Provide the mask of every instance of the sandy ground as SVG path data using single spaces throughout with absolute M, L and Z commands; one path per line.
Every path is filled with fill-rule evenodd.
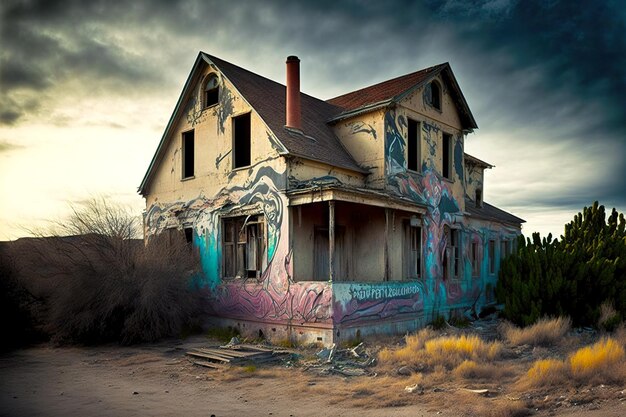
M 378 408 L 369 401 L 366 409 L 348 397 L 367 396 L 367 390 L 361 389 L 371 383 L 373 389 L 381 389 L 378 378 L 360 377 L 319 376 L 300 369 L 287 368 L 281 363 L 264 365 L 251 372 L 241 368 L 222 371 L 199 367 L 190 363 L 183 353 L 190 347 L 216 345 L 204 337 L 194 337 L 183 342 L 175 341 L 132 347 L 109 346 L 89 348 L 39 346 L 0 356 L 0 416 L 213 416 L 274 416 L 297 417 L 306 416 L 455 416 L 467 413 L 462 404 L 442 392 L 437 401 L 430 398 L 425 404 L 415 395 L 415 404 L 408 406 Z M 598 407 L 581 406 L 549 412 L 540 412 L 535 415 L 582 416 L 626 416 L 626 404 L 617 400 L 604 402 Z M 356 380 L 362 391 L 349 395 L 335 387 L 344 387 Z

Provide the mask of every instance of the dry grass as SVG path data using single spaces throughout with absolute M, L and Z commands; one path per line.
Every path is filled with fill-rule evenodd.
M 538 345 L 547 346 L 559 343 L 571 328 L 571 320 L 567 318 L 558 317 L 560 318 L 543 318 L 533 325 L 523 328 L 519 328 L 511 324 L 507 324 L 503 326 L 502 332 L 506 340 L 513 345 Z
M 625 352 L 624 347 L 614 340 L 610 338 L 606 338 L 590 346 L 579 349 L 569 357 L 569 362 L 571 373 L 575 378 L 584 380 L 588 379 L 592 376 L 600 377 L 604 377 L 616 382 L 624 379 L 624 368 Z
M 567 366 L 563 361 L 555 359 L 543 359 L 535 362 L 522 379 L 522 385 L 532 387 L 551 386 L 565 382 L 568 378 L 568 370 Z
M 426 329 L 407 337 L 405 346 L 397 349 L 384 348 L 379 354 L 379 360 L 382 365 L 400 366 L 404 365 L 416 367 L 420 369 L 426 368 L 433 369 L 440 365 L 450 370 L 465 360 L 470 360 L 482 362 L 496 360 L 503 346 L 498 342 L 486 342 L 474 335 L 451 336 L 435 337 L 435 333 L 431 330 Z
M 454 369 L 453 373 L 458 379 L 475 380 L 482 380 L 486 381 L 501 380 L 514 374 L 515 372 L 511 366 L 500 364 L 497 365 L 492 363 L 480 363 L 470 360 L 465 360 Z

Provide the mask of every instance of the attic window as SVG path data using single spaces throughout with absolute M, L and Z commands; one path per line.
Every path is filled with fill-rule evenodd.
M 204 107 L 209 107 L 218 104 L 219 98 L 219 84 L 218 77 L 214 74 L 212 74 L 207 77 L 205 84 L 204 93 Z
M 431 106 L 438 110 L 441 110 L 441 89 L 439 83 L 433 80 L 430 84 L 430 102 Z
M 250 113 L 249 113 L 233 118 L 233 169 L 249 166 L 251 163 L 251 138 Z
M 477 208 L 481 208 L 483 206 L 482 197 L 482 191 L 481 189 L 477 189 L 475 192 L 475 203 Z

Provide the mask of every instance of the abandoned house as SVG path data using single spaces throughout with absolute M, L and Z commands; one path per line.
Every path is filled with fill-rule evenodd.
M 300 92 L 299 58 L 287 57 L 285 86 L 200 51 L 138 192 L 146 198 L 144 225 L 146 238 L 174 230 L 181 231 L 200 253 L 202 272 L 195 284 L 206 294 L 208 314 L 217 325 L 237 327 L 243 335 L 262 335 L 270 339 L 328 344 L 374 333 L 400 333 L 420 328 L 439 315 L 447 317 L 494 303 L 494 290 L 501 259 L 511 251 L 524 221 L 485 202 L 484 170 L 493 166 L 464 152 L 464 141 L 477 125 L 448 63 L 441 64 L 324 101 Z

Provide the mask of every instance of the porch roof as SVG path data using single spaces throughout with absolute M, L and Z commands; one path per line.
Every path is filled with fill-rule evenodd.
M 416 203 L 410 199 L 399 196 L 380 190 L 352 187 L 348 187 L 335 184 L 329 185 L 319 185 L 287 191 L 290 206 L 296 206 L 327 201 L 341 201 L 372 206 L 395 209 L 420 214 L 425 214 L 427 209 L 426 205 Z

